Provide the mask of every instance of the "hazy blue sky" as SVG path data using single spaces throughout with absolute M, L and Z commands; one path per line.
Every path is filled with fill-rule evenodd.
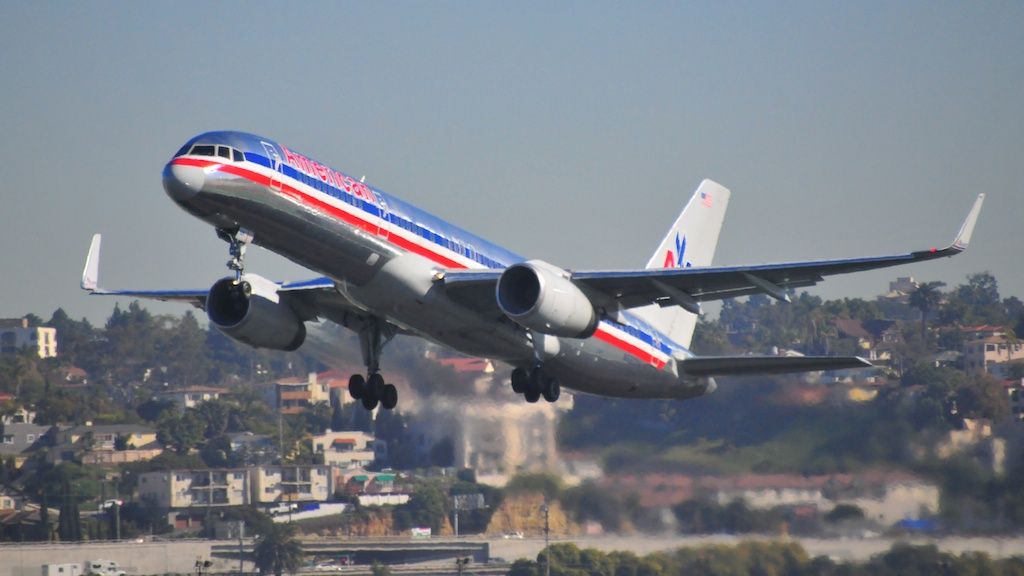
M 77 286 L 91 233 L 105 234 L 101 282 L 115 288 L 206 287 L 225 273 L 226 244 L 166 199 L 160 184 L 161 167 L 189 136 L 211 129 L 239 129 L 265 135 L 393 193 L 525 255 L 576 268 L 642 266 L 697 182 L 709 176 L 734 190 L 716 261 L 731 264 L 895 253 L 949 242 L 978 191 L 990 193 L 969 253 L 953 260 L 832 279 L 812 291 L 827 298 L 881 293 L 896 274 L 957 284 L 969 273 L 988 270 L 997 275 L 1003 294 L 1024 297 L 1024 233 L 1024 2 L 605 3 L 601 2 L 193 2 L 0 2 L 0 144 L 1 316 L 43 315 L 62 305 L 74 316 L 105 320 L 114 302 L 82 295 Z M 253 250 L 248 268 L 273 278 L 294 279 L 305 274 L 263 250 Z

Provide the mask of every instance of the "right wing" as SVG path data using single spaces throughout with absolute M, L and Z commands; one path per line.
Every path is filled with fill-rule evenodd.
M 200 309 L 205 309 L 205 301 L 209 290 L 109 290 L 99 287 L 98 281 L 99 273 L 99 261 L 101 242 L 101 234 L 96 233 L 92 239 L 81 281 L 81 288 L 91 295 L 104 295 L 132 297 L 165 301 L 174 301 L 188 303 Z
M 572 280 L 579 285 L 597 292 L 625 309 L 655 303 L 662 305 L 679 305 L 694 312 L 699 302 L 716 300 L 758 293 L 765 293 L 777 299 L 788 301 L 788 289 L 815 285 L 827 276 L 876 269 L 952 256 L 961 253 L 967 248 L 985 196 L 983 193 L 978 196 L 954 240 L 949 246 L 941 249 L 934 248 L 896 255 L 886 256 L 773 264 L 613 271 L 572 272 Z
M 827 276 L 870 270 L 952 256 L 961 253 L 967 248 L 985 197 L 984 193 L 978 195 L 954 240 L 949 246 L 887 256 L 756 265 L 602 271 L 577 271 L 571 273 L 571 280 L 591 296 L 595 306 L 612 315 L 618 310 L 638 307 L 656 303 L 662 306 L 678 305 L 691 312 L 700 313 L 699 303 L 759 293 L 764 293 L 780 300 L 789 301 L 787 290 L 815 285 Z M 440 276 L 449 295 L 471 307 L 501 315 L 494 300 L 495 285 L 503 270 L 445 270 Z
M 325 317 L 342 325 L 351 327 L 361 321 L 363 314 L 339 294 L 333 280 L 327 277 L 322 277 L 294 282 L 276 283 L 278 293 L 296 312 L 304 320 Z M 208 290 L 185 289 L 181 290 L 110 290 L 100 287 L 98 282 L 101 235 L 96 233 L 92 239 L 81 281 L 81 288 L 92 295 L 120 296 L 163 301 L 186 303 L 205 311 Z

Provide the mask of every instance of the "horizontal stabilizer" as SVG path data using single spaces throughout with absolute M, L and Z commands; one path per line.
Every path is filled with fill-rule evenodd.
M 715 357 L 695 357 L 680 361 L 680 368 L 686 375 L 695 376 L 743 375 L 753 374 L 774 374 L 834 370 L 873 367 L 868 361 L 858 357 L 802 356 L 788 357 L 766 356 L 719 356 Z

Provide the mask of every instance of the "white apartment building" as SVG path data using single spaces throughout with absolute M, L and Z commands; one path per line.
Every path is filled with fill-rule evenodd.
M 56 329 L 48 327 L 30 327 L 26 318 L 20 319 L 0 319 L 0 353 L 15 353 L 24 348 L 31 348 L 41 358 L 57 357 Z
M 254 504 L 263 504 L 284 501 L 288 502 L 311 501 L 324 502 L 333 494 L 332 478 L 330 467 L 325 465 L 280 465 L 259 467 L 251 470 L 252 479 L 252 500 Z
M 139 496 L 142 501 L 161 508 L 174 509 L 197 507 L 211 507 L 248 505 L 251 501 L 249 473 L 246 469 L 213 469 L 179 470 L 144 473 L 139 476 L 138 485 Z
M 346 469 L 355 468 L 364 468 L 370 465 L 379 457 L 386 458 L 386 444 L 375 440 L 373 435 L 359 431 L 344 431 L 336 432 L 328 430 L 327 432 L 312 438 L 313 453 L 322 455 L 324 464 L 330 466 Z

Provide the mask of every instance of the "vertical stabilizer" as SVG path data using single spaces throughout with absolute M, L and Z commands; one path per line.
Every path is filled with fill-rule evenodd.
M 715 182 L 706 179 L 701 183 L 646 264 L 646 269 L 699 267 L 711 265 L 731 192 Z M 689 347 L 697 320 L 697 316 L 677 306 L 662 307 L 657 304 L 633 309 L 636 314 L 677 343 Z

